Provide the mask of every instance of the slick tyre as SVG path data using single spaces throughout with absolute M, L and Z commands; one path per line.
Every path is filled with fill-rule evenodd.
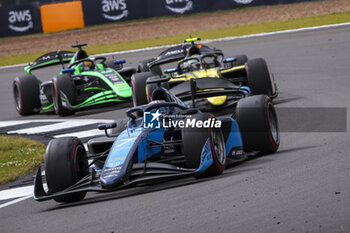
M 246 150 L 250 150 L 259 151 L 263 154 L 268 154 L 273 153 L 277 151 L 280 143 L 280 137 L 279 132 L 278 121 L 275 109 L 269 97 L 264 95 L 258 95 L 240 99 L 237 105 L 236 112 L 236 119 L 241 131 L 243 141 L 243 145 Z
M 68 188 L 77 182 L 81 179 L 88 174 L 88 167 L 85 148 L 79 139 L 75 137 L 65 137 L 51 140 L 46 150 L 45 159 L 45 171 L 49 194 L 53 194 Z M 82 192 L 80 193 L 76 193 L 54 198 L 55 201 L 60 202 L 72 202 L 82 200 L 85 196 L 87 192 Z
M 39 112 L 41 107 L 40 100 L 39 95 L 40 97 L 40 84 L 38 79 L 33 75 L 23 75 L 25 76 L 16 77 L 13 82 L 13 91 L 16 109 L 19 114 L 24 116 L 27 115 L 34 114 Z
M 155 66 L 150 69 L 148 65 L 148 63 L 152 62 L 153 60 L 154 62 L 154 58 L 150 59 L 144 60 L 140 62 L 139 63 L 137 69 L 138 72 L 151 72 L 155 75 L 162 75 L 162 72 L 160 66 Z
M 226 160 L 226 156 L 225 143 L 222 132 L 220 128 L 210 128 L 182 128 L 182 138 L 183 152 L 185 156 L 188 168 L 196 169 L 200 167 L 201 163 L 201 157 L 203 149 L 208 139 L 209 139 L 210 147 L 212 152 L 213 158 L 213 164 L 207 169 L 196 176 L 196 178 L 202 178 L 211 176 L 220 175 L 223 171 L 225 167 Z M 189 118 L 204 121 L 213 117 L 214 116 L 208 113 L 202 114 L 196 114 Z
M 146 82 L 149 77 L 153 76 L 154 75 L 150 72 L 143 72 L 141 73 L 136 73 L 131 76 L 131 81 L 133 93 L 133 103 L 134 107 L 137 106 L 143 105 L 148 103 L 148 101 L 146 91 Z
M 276 89 L 274 85 L 274 83 L 270 75 L 266 62 L 263 58 L 259 58 L 250 60 L 246 63 L 246 67 L 247 81 L 249 87 L 250 87 L 253 94 L 256 95 L 262 94 L 267 96 L 272 97 L 276 95 Z
M 52 90 L 53 95 L 52 96 L 54 105 L 54 109 L 57 115 L 64 116 L 73 115 L 74 111 L 63 106 L 62 101 L 66 96 L 71 106 L 75 105 L 75 95 L 76 97 L 74 85 L 72 78 L 69 74 L 62 74 L 64 75 L 59 75 L 54 77 L 53 80 L 53 92 Z M 63 92 L 65 96 L 62 95 Z

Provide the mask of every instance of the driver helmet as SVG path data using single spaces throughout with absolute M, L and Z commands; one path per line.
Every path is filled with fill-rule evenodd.
M 93 70 L 94 67 L 92 66 L 94 66 L 92 61 L 84 61 L 80 63 L 80 70 L 82 71 L 86 71 Z
M 155 113 L 158 109 L 160 113 L 164 114 L 168 114 L 170 109 L 168 108 L 170 107 L 162 107 L 155 109 L 151 110 L 152 113 Z M 148 103 L 150 104 L 165 103 L 167 102 L 163 100 L 154 100 Z
M 187 61 L 187 66 L 191 71 L 198 70 L 202 67 L 201 66 L 200 62 L 196 59 L 192 59 Z

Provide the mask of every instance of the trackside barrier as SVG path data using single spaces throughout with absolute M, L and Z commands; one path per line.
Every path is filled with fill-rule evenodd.
M 42 23 L 42 28 L 44 33 L 50 32 L 54 32 L 64 30 L 84 27 L 84 22 L 81 1 L 73 1 L 75 2 L 56 3 L 58 4 L 43 5 L 40 7 Z
M 307 1 L 314 1 L 312 0 L 81 0 L 83 8 L 85 25 L 91 25 L 108 23 L 142 18 L 146 18 L 163 16 L 180 14 L 188 14 L 202 12 L 206 12 L 246 7 L 253 6 L 266 5 L 283 4 Z
M 16 6 L 6 6 L 0 7 L 0 37 L 11 36 L 17 36 L 35 33 L 42 32 L 41 20 L 40 15 L 40 6 L 38 2 L 27 4 Z
M 52 32 L 83 27 L 86 25 L 93 25 L 138 19 L 171 15 L 178 15 L 232 9 L 253 6 L 284 4 L 311 1 L 322 1 L 320 0 L 83 0 L 52 4 L 39 6 L 38 2 L 22 5 L 0 7 L 0 37 L 21 35 L 40 32 Z

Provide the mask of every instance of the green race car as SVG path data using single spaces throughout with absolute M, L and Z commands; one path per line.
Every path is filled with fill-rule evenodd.
M 54 112 L 60 116 L 72 115 L 76 111 L 99 105 L 121 102 L 131 100 L 132 94 L 132 90 L 129 84 L 131 75 L 135 73 L 137 69 L 130 67 L 122 67 L 126 60 L 106 61 L 106 58 L 101 56 L 93 57 L 87 55 L 86 51 L 81 48 L 87 44 L 72 45 L 73 48 L 78 48 L 78 52 L 60 51 L 48 53 L 40 57 L 24 68 L 26 75 L 15 78 L 13 82 L 13 88 L 16 110 L 21 115 L 27 115 L 45 112 Z M 41 68 L 58 64 L 62 64 L 63 68 L 59 75 L 53 77 L 51 81 L 42 82 L 33 75 L 32 71 Z M 68 67 L 64 68 L 64 64 L 69 62 Z

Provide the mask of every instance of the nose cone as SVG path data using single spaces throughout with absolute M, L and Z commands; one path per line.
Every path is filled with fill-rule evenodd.
M 116 93 L 119 97 L 124 98 L 128 98 L 132 97 L 132 90 L 130 86 L 126 84 L 122 85 L 124 86 L 116 86 Z
M 223 105 L 226 102 L 227 96 L 216 96 L 218 97 L 213 97 L 207 98 L 207 101 L 211 104 L 217 106 Z

